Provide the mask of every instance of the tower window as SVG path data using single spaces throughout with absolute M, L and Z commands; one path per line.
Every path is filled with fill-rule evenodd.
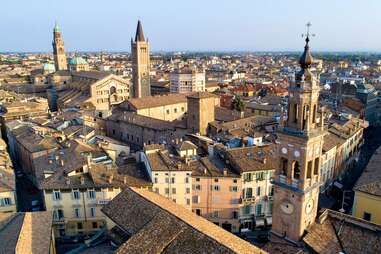
M 281 174 L 287 176 L 287 175 L 288 160 L 287 159 L 282 157 L 281 160 Z
M 307 178 L 311 178 L 312 170 L 312 160 L 310 160 L 309 162 L 308 160 L 307 169 Z
M 314 165 L 314 175 L 317 175 L 318 174 L 319 166 L 319 158 L 317 158 L 319 157 L 315 158 Z
M 300 166 L 298 161 L 294 161 L 292 166 L 293 172 L 293 178 L 295 179 L 299 179 L 300 177 Z
M 313 111 L 312 114 L 313 112 L 312 121 L 314 123 L 316 123 L 316 115 L 317 111 L 316 113 L 317 109 L 316 105 L 314 105 L 313 107 Z
M 293 104 L 294 110 L 294 123 L 297 123 L 298 117 L 298 105 L 297 104 Z

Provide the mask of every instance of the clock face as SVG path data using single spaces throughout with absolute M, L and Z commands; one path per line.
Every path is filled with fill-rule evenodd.
M 281 151 L 283 154 L 287 154 L 287 148 L 283 147 L 281 150 Z
M 299 157 L 300 155 L 300 153 L 297 149 L 296 151 L 295 149 L 294 154 L 295 157 Z
M 313 199 L 309 199 L 307 203 L 306 202 L 306 206 L 305 208 L 306 214 L 310 214 L 312 211 L 314 207 L 314 203 Z
M 281 205 L 281 210 L 286 214 L 292 214 L 294 210 L 294 207 L 292 203 L 288 201 L 284 201 Z

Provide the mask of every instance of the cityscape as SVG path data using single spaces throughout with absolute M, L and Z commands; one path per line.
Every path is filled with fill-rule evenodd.
M 8 18 L 0 18 L 6 28 L 0 28 L 5 41 L 0 43 L 0 253 L 35 254 L 117 254 L 186 253 L 375 254 L 381 252 L 381 52 L 370 38 L 362 38 L 367 43 L 337 39 L 342 31 L 336 31 L 329 47 L 331 29 L 325 21 L 303 13 L 288 23 L 290 34 L 284 38 L 272 39 L 287 26 L 276 19 L 263 18 L 264 34 L 247 35 L 248 44 L 227 44 L 235 39 L 227 39 L 210 50 L 219 40 L 225 21 L 236 19 L 238 26 L 244 26 L 246 11 L 232 14 L 237 8 L 208 12 L 208 18 L 201 16 L 205 12 L 194 13 L 194 24 L 188 23 L 189 13 L 172 21 L 185 31 L 170 31 L 174 37 L 157 37 L 167 19 L 164 15 L 183 8 L 164 1 L 161 7 L 169 10 L 157 11 L 157 22 L 152 22 L 151 11 L 135 13 L 136 18 L 126 17 L 130 39 L 120 41 L 112 36 L 121 34 L 118 24 L 96 28 L 99 40 L 82 35 L 76 48 L 72 35 L 84 27 L 77 19 L 86 19 L 87 14 L 66 16 L 62 10 L 52 21 L 47 13 L 23 18 L 22 12 L 9 14 L 9 18 L 18 17 L 14 24 L 5 24 Z M 205 32 L 197 29 L 204 26 L 207 31 L 212 24 L 202 24 L 210 18 L 222 23 L 218 31 L 210 30 L 210 38 L 199 38 Z M 361 33 L 353 23 L 357 20 L 343 24 L 343 32 Z M 108 12 L 96 3 L 88 8 L 88 13 Z M 363 3 L 348 3 L 348 12 L 367 5 Z M 111 1 L 118 14 L 127 5 Z M 41 22 L 45 24 L 28 31 L 27 19 L 31 19 L 29 27 Z M 41 38 L 40 33 L 51 39 L 40 46 Z M 369 15 L 378 4 L 369 1 Z M 23 34 L 17 34 L 20 26 L 25 26 Z M 334 11 L 326 11 L 327 20 Z M 15 31 L 6 34 L 8 26 Z M 187 33 L 199 41 L 190 40 Z M 84 46 L 92 40 L 93 46 Z M 309 7 L 304 3 L 300 10 Z M 50 29 L 44 30 L 47 21 Z

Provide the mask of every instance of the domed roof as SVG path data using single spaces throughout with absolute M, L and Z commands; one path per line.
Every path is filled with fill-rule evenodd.
M 54 64 L 50 63 L 45 63 L 43 66 L 43 70 L 46 72 L 55 72 L 55 68 Z
M 313 61 L 312 55 L 311 54 L 309 50 L 309 37 L 307 37 L 305 41 L 306 41 L 306 43 L 303 54 L 302 55 L 299 60 L 299 64 L 301 65 L 302 69 L 304 69 L 308 68 L 312 65 Z
M 69 65 L 83 65 L 88 64 L 86 60 L 81 57 L 77 56 L 75 57 L 70 59 L 69 61 Z
M 56 21 L 54 28 L 54 32 L 61 32 L 60 28 L 57 22 Z

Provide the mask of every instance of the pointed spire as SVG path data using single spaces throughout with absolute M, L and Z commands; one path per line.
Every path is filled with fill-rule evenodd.
M 144 35 L 142 27 L 140 20 L 138 20 L 137 28 L 136 31 L 135 42 L 140 41 L 145 41 Z
M 302 36 L 306 36 L 305 42 L 306 42 L 303 53 L 299 60 L 299 64 L 300 64 L 302 69 L 306 69 L 310 67 L 312 65 L 313 61 L 313 59 L 309 49 L 309 44 L 310 38 L 309 40 L 310 35 L 313 36 L 314 36 L 314 34 L 310 34 L 310 32 L 309 30 L 311 26 L 311 24 L 309 21 L 306 25 L 307 29 L 307 33 Z
M 54 32 L 60 32 L 60 28 L 57 21 L 56 20 L 54 28 Z

